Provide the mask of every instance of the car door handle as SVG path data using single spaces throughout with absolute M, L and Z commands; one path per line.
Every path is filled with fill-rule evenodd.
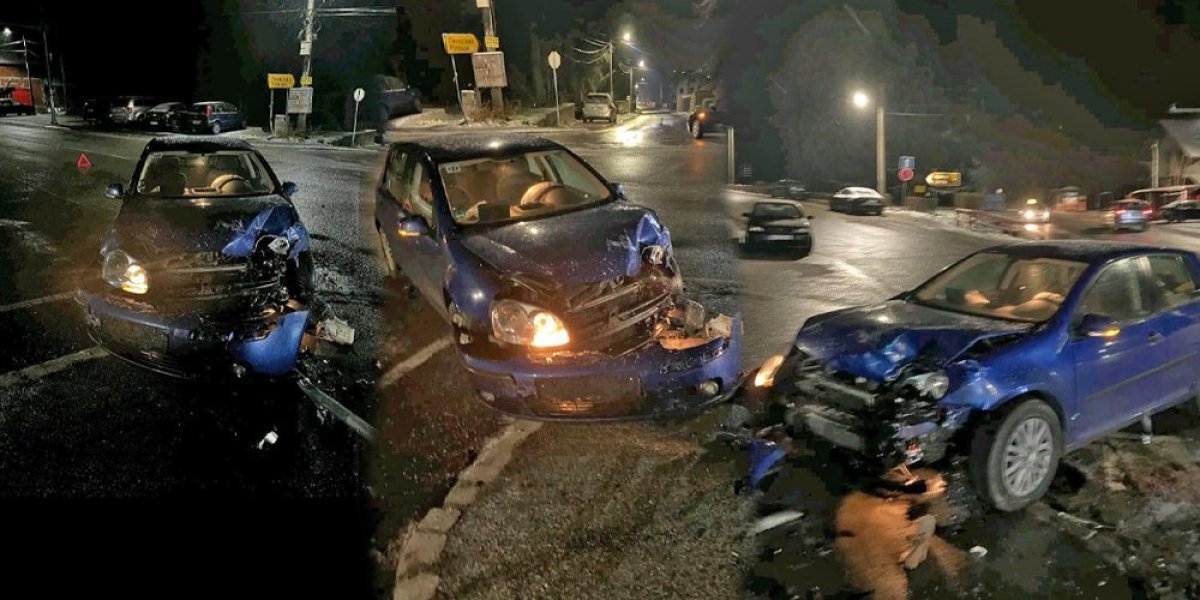
M 1147 341 L 1151 344 L 1155 344 L 1162 341 L 1165 337 L 1160 333 L 1154 332 L 1148 335 Z

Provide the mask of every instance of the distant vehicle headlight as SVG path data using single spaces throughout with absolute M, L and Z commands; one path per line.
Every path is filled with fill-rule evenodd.
M 494 336 L 503 342 L 541 348 L 559 347 L 569 343 L 570 337 L 561 320 L 551 312 L 541 308 L 513 300 L 501 300 L 493 303 L 491 310 L 491 318 Z
M 747 228 L 747 232 L 752 232 L 756 233 L 765 231 L 764 227 L 758 226 L 751 226 Z
M 102 272 L 103 279 L 112 286 L 133 294 L 147 294 L 149 285 L 149 278 L 146 269 L 139 264 L 128 254 L 120 250 L 115 250 L 108 253 L 104 258 Z
M 914 376 L 907 379 L 905 383 L 912 386 L 920 392 L 936 400 L 941 399 L 947 393 L 949 385 L 949 377 L 943 372 L 939 371 Z

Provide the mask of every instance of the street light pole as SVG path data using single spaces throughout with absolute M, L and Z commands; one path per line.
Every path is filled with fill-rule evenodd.
M 57 125 L 55 98 L 54 90 L 52 84 L 47 87 L 46 84 L 51 79 L 51 73 L 47 37 L 44 23 L 42 28 L 43 40 L 43 47 L 42 47 L 45 63 L 45 77 L 43 80 L 43 88 L 48 89 L 49 99 L 50 120 L 52 125 Z
M 301 52 L 303 63 L 301 81 L 301 87 L 311 87 L 311 62 L 313 33 L 315 17 L 315 0 L 307 0 L 304 25 L 304 32 L 301 47 Z M 307 114 L 301 112 L 297 117 L 297 129 L 299 134 L 302 138 L 307 135 Z
M 36 112 L 36 100 L 33 89 L 31 73 L 28 58 L 29 54 L 27 38 L 22 34 L 22 44 L 24 61 L 24 65 L 27 77 L 27 85 L 29 92 L 31 105 Z
M 881 100 L 876 107 L 876 132 L 877 136 L 876 151 L 876 167 L 877 191 L 882 195 L 886 196 L 885 150 L 885 111 Z

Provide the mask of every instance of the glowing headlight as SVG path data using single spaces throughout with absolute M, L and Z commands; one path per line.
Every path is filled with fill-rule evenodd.
M 782 365 L 785 357 L 782 355 L 774 355 L 767 359 L 759 370 L 755 377 L 754 382 L 754 387 L 771 387 L 774 382 L 774 378 Z
M 566 345 L 570 340 L 569 334 L 557 316 L 541 308 L 511 300 L 501 300 L 492 304 L 491 317 L 494 336 L 499 340 L 508 343 L 543 348 L 548 348 Z
M 1033 210 L 1028 210 L 1028 209 L 1024 211 L 1024 217 L 1031 220 L 1035 218 L 1035 214 Z
M 912 386 L 920 392 L 936 400 L 942 398 L 948 392 L 949 382 L 948 376 L 944 373 L 939 371 L 939 372 L 928 373 L 914 376 L 907 379 L 906 383 Z
M 765 230 L 763 227 L 759 226 L 751 226 L 747 228 L 748 233 L 749 232 L 764 232 Z
M 121 250 L 114 250 L 106 255 L 103 262 L 102 275 L 103 279 L 112 286 L 133 294 L 147 294 L 149 285 L 149 279 L 147 271 L 130 256 Z

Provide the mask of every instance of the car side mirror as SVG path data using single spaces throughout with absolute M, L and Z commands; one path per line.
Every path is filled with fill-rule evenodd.
M 423 216 L 415 215 L 402 219 L 400 223 L 399 233 L 401 237 L 417 237 L 427 235 L 430 233 L 429 225 Z
M 122 199 L 124 195 L 124 189 L 122 184 L 118 183 L 107 185 L 105 192 L 105 196 L 112 199 Z
M 298 184 L 289 181 L 282 184 L 280 189 L 282 195 L 290 200 L 293 195 L 298 191 Z
M 1098 314 L 1088 314 L 1083 317 L 1077 329 L 1078 333 L 1082 336 L 1090 337 L 1111 338 L 1115 337 L 1120 334 L 1120 329 L 1116 321 L 1110 317 Z
M 752 213 L 748 212 L 744 212 L 740 215 L 745 218 L 750 218 L 752 215 Z
M 624 200 L 628 200 L 625 188 L 622 183 L 610 182 L 609 185 L 610 189 L 615 196 L 619 199 Z

